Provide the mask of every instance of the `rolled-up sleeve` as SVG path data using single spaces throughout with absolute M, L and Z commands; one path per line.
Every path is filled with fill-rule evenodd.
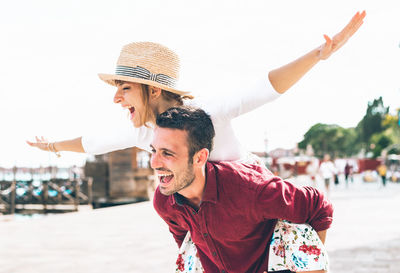
M 257 191 L 254 206 L 255 211 L 258 217 L 263 217 L 264 220 L 271 219 L 281 219 L 290 221 L 296 223 L 308 223 L 317 231 L 326 230 L 331 226 L 333 213 L 333 207 L 330 201 L 326 198 L 322 192 L 312 187 L 297 187 L 289 182 L 284 181 L 278 177 L 274 177 L 269 182 L 260 184 Z

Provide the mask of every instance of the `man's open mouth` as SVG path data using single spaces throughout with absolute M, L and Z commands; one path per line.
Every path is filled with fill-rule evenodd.
M 174 176 L 173 174 L 158 174 L 158 179 L 159 177 L 160 184 L 166 184 L 170 183 Z

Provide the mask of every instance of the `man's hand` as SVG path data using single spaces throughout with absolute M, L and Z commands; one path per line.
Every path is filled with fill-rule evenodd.
M 365 11 L 361 12 L 357 12 L 353 17 L 349 23 L 343 28 L 343 30 L 336 34 L 332 39 L 324 33 L 324 37 L 326 42 L 320 47 L 319 56 L 320 59 L 325 60 L 330 57 L 330 55 L 342 47 L 354 34 L 360 27 L 363 23 L 363 19 L 367 16 Z

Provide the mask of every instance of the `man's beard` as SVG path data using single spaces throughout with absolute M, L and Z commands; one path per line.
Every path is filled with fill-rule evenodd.
M 193 170 L 193 164 L 189 162 L 187 168 L 184 173 L 183 173 L 178 177 L 174 175 L 174 180 L 175 185 L 173 186 L 175 187 L 168 191 L 161 190 L 163 189 L 160 185 L 160 190 L 162 194 L 168 196 L 188 187 L 192 184 L 195 178 L 195 176 Z

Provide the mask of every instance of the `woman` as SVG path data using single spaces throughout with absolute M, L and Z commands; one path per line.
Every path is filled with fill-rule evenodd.
M 100 79 L 118 88 L 114 97 L 114 102 L 129 110 L 131 120 L 134 126 L 130 128 L 107 128 L 107 134 L 80 137 L 75 139 L 50 143 L 43 138 L 36 138 L 36 142 L 27 142 L 33 147 L 52 152 L 66 151 L 83 152 L 99 154 L 135 146 L 148 151 L 152 139 L 155 116 L 171 107 L 187 104 L 194 104 L 208 112 L 212 118 L 216 133 L 214 140 L 214 148 L 210 156 L 210 160 L 237 160 L 252 161 L 241 147 L 234 133 L 231 123 L 232 119 L 263 105 L 285 92 L 294 84 L 318 62 L 326 59 L 343 45 L 357 30 L 361 25 L 365 16 L 365 12 L 358 12 L 344 29 L 331 39 L 324 34 L 325 43 L 298 59 L 280 68 L 270 71 L 263 81 L 256 83 L 255 88 L 248 88 L 241 97 L 227 98 L 221 103 L 215 103 L 214 98 L 202 101 L 198 99 L 190 101 L 193 97 L 189 93 L 177 89 L 176 85 L 178 78 L 179 58 L 175 53 L 162 45 L 146 42 L 129 44 L 124 47 L 118 60 L 116 74 L 99 74 Z M 326 270 L 327 263 L 323 258 L 319 259 L 324 264 L 313 267 L 296 267 L 292 264 L 285 264 L 290 259 L 278 251 L 281 245 L 271 245 L 270 258 L 270 271 L 289 269 L 295 271 Z M 191 241 L 188 233 L 186 244 L 182 245 L 181 254 L 178 260 L 184 264 L 189 262 L 198 265 L 197 271 L 194 265 L 191 272 L 202 272 L 201 266 L 199 261 L 194 262 L 196 250 Z M 281 242 L 288 242 L 293 239 L 288 237 L 282 230 L 287 230 L 289 226 L 305 231 L 304 225 L 293 225 L 279 220 L 273 242 L 276 243 L 278 237 Z M 307 236 L 311 239 L 306 242 L 313 246 L 318 238 L 315 232 Z M 177 272 L 182 272 L 182 263 L 177 263 Z M 325 234 L 321 233 L 320 236 L 323 242 Z M 190 251 L 193 255 L 187 255 Z M 310 259 L 316 259 L 313 255 Z M 189 272 L 186 267 L 185 272 Z

